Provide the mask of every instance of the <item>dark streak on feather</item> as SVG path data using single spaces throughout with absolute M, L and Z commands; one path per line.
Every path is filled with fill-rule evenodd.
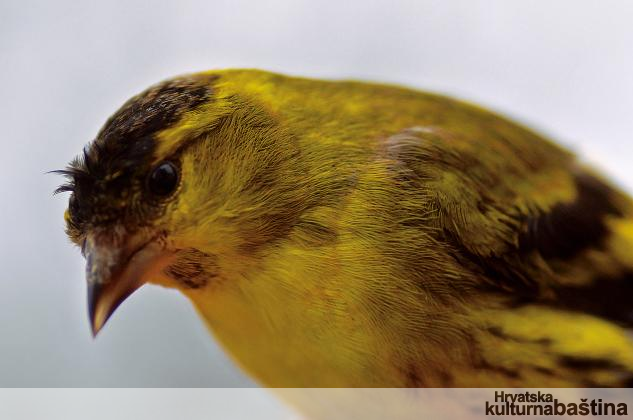
M 534 371 L 535 371 L 543 375 L 548 376 L 554 376 L 554 371 L 550 368 L 545 367 L 541 366 L 535 366 L 533 367 Z
M 520 252 L 538 251 L 544 259 L 570 259 L 588 247 L 598 247 L 609 232 L 605 224 L 605 217 L 609 215 L 616 216 L 622 216 L 621 212 L 613 202 L 614 194 L 610 187 L 591 175 L 585 174 L 576 175 L 577 198 L 574 202 L 556 205 L 549 211 L 526 220 L 527 229 L 519 238 Z
M 617 277 L 598 277 L 587 285 L 572 287 L 571 286 L 559 287 L 555 289 L 557 296 L 555 301 L 550 304 L 560 308 L 590 313 L 616 322 L 625 326 L 633 326 L 633 272 L 626 272 Z
M 486 370 L 500 374 L 509 378 L 516 379 L 520 379 L 521 377 L 520 373 L 517 371 L 506 367 L 493 365 L 486 361 L 482 360 L 474 366 L 477 369 Z
M 415 366 L 416 365 L 410 365 L 405 369 L 405 373 L 406 379 L 405 386 L 408 388 L 421 388 L 426 386 L 424 380 L 419 373 Z
M 486 329 L 492 335 L 503 340 L 507 341 L 509 340 L 517 342 L 538 344 L 546 346 L 552 344 L 552 340 L 548 338 L 541 338 L 534 340 L 527 339 L 509 335 L 504 332 L 501 328 L 496 326 L 493 326 Z
M 522 271 L 521 259 L 524 257 L 520 254 L 513 254 L 507 258 L 497 257 L 483 257 L 472 252 L 466 248 L 455 238 L 451 232 L 445 230 L 444 235 L 447 240 L 453 244 L 457 251 L 453 253 L 453 257 L 464 267 L 477 274 L 483 284 L 477 285 L 477 288 L 484 292 L 499 293 L 507 292 L 526 300 L 530 301 L 539 295 L 539 286 L 537 282 Z
M 559 362 L 565 367 L 574 370 L 597 370 L 620 371 L 626 372 L 626 368 L 610 359 L 601 359 L 578 356 L 572 356 L 567 355 L 559 357 Z
M 218 276 L 217 258 L 213 255 L 208 254 L 196 249 L 193 248 L 182 250 L 178 254 L 178 259 L 164 271 L 165 274 L 181 284 L 186 288 L 191 289 L 197 289 L 205 287 L 210 279 Z
M 633 273 L 626 272 L 614 277 L 597 277 L 589 284 L 574 286 L 541 284 L 530 273 L 530 254 L 536 251 L 543 258 L 556 260 L 573 258 L 588 248 L 601 248 L 609 232 L 604 220 L 609 216 L 621 217 L 622 213 L 615 203 L 616 193 L 598 179 L 588 174 L 576 176 L 577 197 L 574 202 L 556 206 L 539 217 L 526 220 L 527 231 L 520 237 L 519 247 L 515 251 L 501 256 L 482 257 L 468 250 L 447 230 L 443 236 L 456 248 L 453 257 L 465 267 L 478 274 L 483 282 L 478 288 L 487 293 L 506 293 L 513 299 L 510 303 L 518 307 L 527 304 L 542 304 L 561 309 L 588 313 L 614 321 L 626 326 L 633 326 L 633 277 Z

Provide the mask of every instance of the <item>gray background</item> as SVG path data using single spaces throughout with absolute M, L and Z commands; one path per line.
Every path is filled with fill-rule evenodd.
M 139 1 L 0 1 L 0 198 L 0 386 L 252 386 L 233 366 L 209 336 L 187 301 L 175 292 L 147 286 L 125 301 L 96 340 L 91 337 L 87 321 L 82 257 L 64 236 L 62 214 L 68 197 L 50 195 L 61 179 L 43 172 L 63 167 L 93 136 L 108 116 L 128 97 L 163 78 L 190 71 L 228 67 L 256 67 L 299 75 L 389 81 L 450 94 L 483 103 L 545 131 L 609 173 L 624 187 L 633 188 L 633 174 L 630 158 L 633 154 L 633 3 L 625 1 L 385 1 L 187 1 L 161 2 Z

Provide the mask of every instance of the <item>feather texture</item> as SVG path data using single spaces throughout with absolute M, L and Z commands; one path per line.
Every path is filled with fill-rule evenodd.
M 86 232 L 114 223 L 123 223 L 129 232 L 142 226 L 160 231 L 166 247 L 180 256 L 158 283 L 179 289 L 189 297 L 220 342 L 244 369 L 267 386 L 624 386 L 633 374 L 633 345 L 626 329 L 632 326 L 633 258 L 633 209 L 630 199 L 563 149 L 529 129 L 476 106 L 448 98 L 392 86 L 354 82 L 331 82 L 290 77 L 252 70 L 206 72 L 165 82 L 136 97 L 112 117 L 82 158 L 62 173 L 74 181 L 58 191 L 73 190 L 77 200 L 71 232 L 77 243 Z M 177 163 L 182 180 L 176 195 L 160 202 L 147 197 L 142 183 L 151 167 L 164 160 Z

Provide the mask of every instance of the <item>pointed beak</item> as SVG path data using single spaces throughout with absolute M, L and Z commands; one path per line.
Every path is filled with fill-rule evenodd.
M 142 285 L 158 276 L 162 276 L 162 270 L 170 264 L 172 254 L 166 251 L 159 242 L 147 234 L 138 233 L 129 234 L 122 229 L 115 228 L 106 232 L 92 233 L 87 236 L 84 248 L 84 252 L 86 259 L 86 270 L 88 309 L 89 319 L 94 337 L 102 329 L 108 319 L 122 302 Z

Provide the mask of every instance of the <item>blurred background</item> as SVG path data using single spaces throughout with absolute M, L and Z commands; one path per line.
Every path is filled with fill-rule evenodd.
M 134 0 L 84 1 L 0 0 L 0 140 L 1 144 L 0 211 L 0 387 L 246 387 L 254 385 L 235 368 L 207 332 L 188 302 L 174 291 L 144 286 L 120 307 L 97 339 L 92 339 L 87 321 L 83 258 L 64 236 L 62 216 L 68 196 L 51 194 L 62 179 L 44 172 L 61 168 L 93 138 L 101 125 L 126 99 L 151 84 L 176 74 L 215 68 L 255 67 L 297 75 L 331 78 L 354 78 L 397 83 L 469 99 L 505 113 L 557 139 L 603 170 L 623 187 L 633 191 L 633 53 L 633 3 L 624 0 L 535 2 L 483 1 L 360 1 L 246 1 L 242 0 L 157 2 Z

